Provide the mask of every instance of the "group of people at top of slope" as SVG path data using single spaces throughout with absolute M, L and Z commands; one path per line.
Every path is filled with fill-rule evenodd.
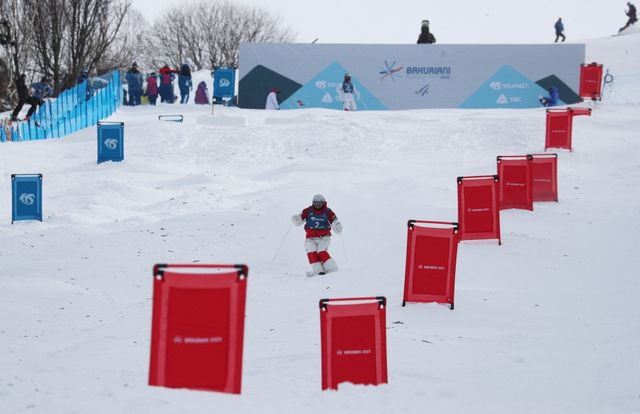
M 187 63 L 183 63 L 179 70 L 171 68 L 166 64 L 159 69 L 157 73 L 154 71 L 149 74 L 146 79 L 146 91 L 144 91 L 143 84 L 144 84 L 143 75 L 139 70 L 136 62 L 133 63 L 125 75 L 125 79 L 128 85 L 128 99 L 125 104 L 135 106 L 141 104 L 141 96 L 147 96 L 150 104 L 155 106 L 159 95 L 162 102 L 173 104 L 177 99 L 174 93 L 174 81 L 177 73 L 178 77 L 178 85 L 180 93 L 180 104 L 188 104 L 190 92 L 193 88 L 191 69 Z M 209 104 L 206 82 L 201 81 L 196 91 L 195 104 Z

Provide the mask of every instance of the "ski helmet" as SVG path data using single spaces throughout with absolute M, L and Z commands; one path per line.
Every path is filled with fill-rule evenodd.
M 326 204 L 326 200 L 324 196 L 321 194 L 315 194 L 312 199 L 312 203 L 315 208 L 321 208 Z
M 351 74 L 349 73 L 345 73 L 344 78 L 346 80 L 350 80 L 351 78 Z

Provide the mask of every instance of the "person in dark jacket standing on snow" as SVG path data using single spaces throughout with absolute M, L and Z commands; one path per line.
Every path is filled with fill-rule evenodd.
M 626 25 L 619 29 L 619 33 L 620 32 L 637 22 L 637 13 L 636 8 L 631 2 L 627 2 L 628 10 L 624 13 L 628 16 L 628 20 L 626 24 Z
M 421 32 L 418 39 L 417 44 L 431 44 L 436 43 L 436 40 L 434 35 L 430 32 L 429 25 L 429 21 L 427 20 L 422 20 Z
M 188 64 L 183 64 L 181 67 L 178 78 L 178 83 L 181 96 L 181 104 L 185 104 L 188 103 L 190 90 L 192 90 L 192 79 L 191 70 Z
M 564 42 L 566 38 L 564 34 L 563 35 L 564 27 L 561 17 L 556 22 L 554 26 L 556 35 L 555 43 L 557 43 L 560 37 L 562 38 L 562 42 Z
M 134 106 L 141 104 L 141 100 L 143 81 L 143 75 L 138 69 L 137 63 L 133 62 L 132 66 L 127 72 L 125 76 L 128 85 L 129 101 L 129 105 Z

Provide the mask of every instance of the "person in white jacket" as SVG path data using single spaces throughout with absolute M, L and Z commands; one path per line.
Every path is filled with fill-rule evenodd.
M 268 94 L 265 106 L 266 111 L 267 110 L 276 110 L 280 109 L 279 106 L 277 99 L 277 94 L 279 94 L 280 90 L 276 88 L 273 88 L 269 94 Z
M 355 86 L 351 81 L 351 76 L 348 72 L 344 75 L 344 79 L 342 83 L 338 88 L 338 92 L 343 102 L 343 109 L 346 111 L 357 111 L 357 107 L 355 97 L 360 95 L 359 91 L 357 90 Z

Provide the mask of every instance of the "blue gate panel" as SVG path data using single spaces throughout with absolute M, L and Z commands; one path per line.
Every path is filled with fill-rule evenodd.
M 214 75 L 214 83 L 213 94 L 215 98 L 222 99 L 224 98 L 232 100 L 235 94 L 235 76 L 236 70 L 232 67 L 220 67 L 215 70 Z
M 42 221 L 42 174 L 12 174 L 12 222 L 24 220 L 37 220 Z
M 97 164 L 107 161 L 122 161 L 124 158 L 124 123 L 120 122 L 99 122 L 97 130 Z

